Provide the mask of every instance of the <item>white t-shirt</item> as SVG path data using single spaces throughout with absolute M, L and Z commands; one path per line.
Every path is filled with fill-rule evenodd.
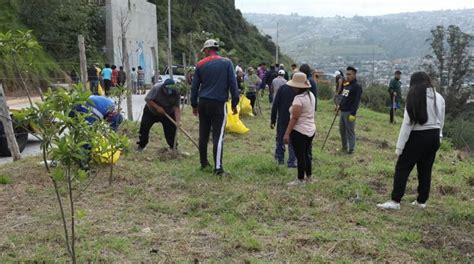
M 314 120 L 315 98 L 312 92 L 305 93 L 296 95 L 290 108 L 290 114 L 292 117 L 292 112 L 293 106 L 297 105 L 302 107 L 301 115 L 299 117 L 293 129 L 304 135 L 311 137 L 315 134 L 316 130 L 315 122 Z

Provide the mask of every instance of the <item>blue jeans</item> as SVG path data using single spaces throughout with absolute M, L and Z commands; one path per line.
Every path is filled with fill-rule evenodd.
M 286 151 L 285 145 L 283 139 L 286 128 L 282 128 L 279 126 L 277 126 L 276 144 L 275 155 L 275 160 L 280 164 L 284 164 L 285 154 L 285 149 Z M 289 155 L 287 164 L 289 165 L 287 166 L 295 167 L 297 163 L 295 153 L 292 144 L 288 144 L 288 153 Z

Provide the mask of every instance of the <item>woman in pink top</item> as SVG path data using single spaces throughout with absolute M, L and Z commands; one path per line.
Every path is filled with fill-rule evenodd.
M 307 79 L 306 74 L 299 72 L 293 74 L 292 80 L 287 83 L 287 85 L 295 89 L 297 94 L 294 99 L 290 110 L 291 118 L 285 133 L 284 138 L 285 145 L 291 142 L 294 149 L 297 160 L 298 174 L 296 180 L 288 183 L 288 186 L 295 186 L 303 184 L 311 181 L 312 173 L 311 154 L 310 152 L 312 143 L 316 130 L 314 119 L 314 112 L 316 100 L 314 96 L 310 91 L 311 86 Z

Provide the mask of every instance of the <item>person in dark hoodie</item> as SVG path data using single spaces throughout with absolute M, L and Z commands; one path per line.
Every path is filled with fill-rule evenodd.
M 347 151 L 348 154 L 353 154 L 356 142 L 355 127 L 356 116 L 360 101 L 362 92 L 362 87 L 357 81 L 357 71 L 354 67 L 350 66 L 346 70 L 346 80 L 343 84 L 341 96 L 342 96 L 341 102 L 339 108 L 341 112 L 339 128 L 340 128 L 340 132 L 342 144 L 342 151 Z
M 290 120 L 290 114 L 289 109 L 293 102 L 293 100 L 296 95 L 296 91 L 291 87 L 284 83 L 278 90 L 273 101 L 271 113 L 271 119 L 270 128 L 274 129 L 276 124 L 276 145 L 274 157 L 278 164 L 283 165 L 284 163 L 285 144 L 283 138 Z M 292 144 L 288 144 L 288 152 L 289 156 L 287 164 L 289 168 L 296 168 L 296 158 L 294 150 Z
M 234 115 L 238 114 L 237 107 L 239 100 L 239 93 L 233 64 L 231 60 L 218 55 L 219 44 L 215 39 L 210 39 L 205 42 L 201 51 L 205 53 L 206 57 L 197 63 L 192 83 L 191 94 L 191 104 L 193 108 L 193 114 L 199 117 L 199 147 L 201 168 L 204 169 L 210 166 L 207 156 L 207 147 L 212 127 L 213 142 L 214 146 L 213 153 L 215 163 L 214 174 L 221 176 L 226 175 L 222 166 L 223 148 L 224 132 L 227 116 L 226 103 L 230 93 L 232 98 L 231 107 Z
M 317 109 L 317 86 L 315 81 L 312 76 L 310 66 L 307 64 L 302 64 L 299 69 L 299 71 L 305 73 L 309 82 L 311 86 L 310 90 L 313 94 L 315 98 L 315 112 Z

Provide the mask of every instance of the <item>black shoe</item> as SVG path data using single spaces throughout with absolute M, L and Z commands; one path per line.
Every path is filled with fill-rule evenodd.
M 204 164 L 201 164 L 201 170 L 204 170 L 202 171 L 206 170 L 210 170 L 211 169 L 211 165 L 208 163 Z
M 354 150 L 350 150 L 346 153 L 350 155 L 354 154 Z
M 223 169 L 216 169 L 218 170 L 214 170 L 214 175 L 219 176 L 229 176 L 228 172 L 227 174 Z

